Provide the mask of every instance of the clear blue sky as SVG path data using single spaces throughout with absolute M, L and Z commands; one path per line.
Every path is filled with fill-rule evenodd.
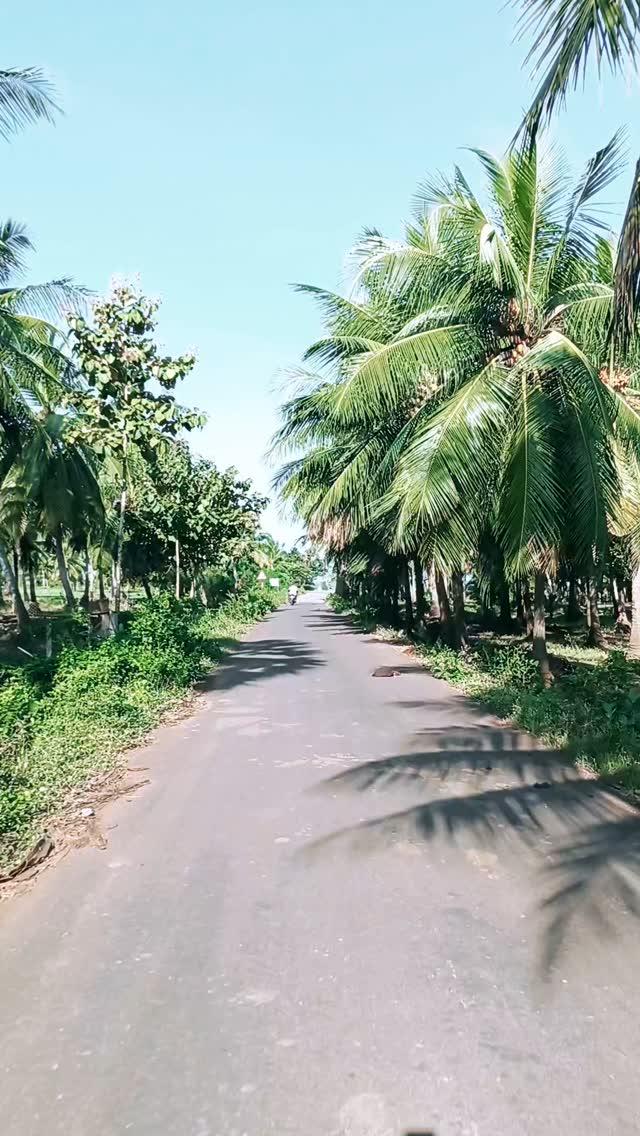
M 399 236 L 414 188 L 424 174 L 466 159 L 459 149 L 469 144 L 500 151 L 511 136 L 530 89 L 521 44 L 514 44 L 515 12 L 501 0 L 346 0 L 250 2 L 239 0 L 115 0 L 96 6 L 81 0 L 34 0 L 3 26 L 2 66 L 42 65 L 54 81 L 66 114 L 56 127 L 32 127 L 3 150 L 3 213 L 25 221 L 37 246 L 31 279 L 68 275 L 100 292 L 113 274 L 139 274 L 144 290 L 162 298 L 160 334 L 170 351 L 196 347 L 200 361 L 180 397 L 209 413 L 209 424 L 195 445 L 223 467 L 233 464 L 265 490 L 271 477 L 262 460 L 277 417 L 278 369 L 293 364 L 320 328 L 314 305 L 288 288 L 295 280 L 339 287 L 346 250 L 365 224 Z M 631 154 L 640 153 L 638 80 L 592 80 L 587 94 L 573 95 L 567 113 L 557 118 L 553 132 L 575 162 L 581 162 L 622 123 L 630 124 Z M 278 538 L 292 535 L 273 505 L 266 523 Z M 632 166 L 611 201 L 621 211 Z

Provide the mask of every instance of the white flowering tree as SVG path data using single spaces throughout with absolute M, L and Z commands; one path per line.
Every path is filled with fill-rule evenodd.
M 190 374 L 196 358 L 191 352 L 177 357 L 162 356 L 155 341 L 157 301 L 147 298 L 130 284 L 118 284 L 107 297 L 94 305 L 92 322 L 72 313 L 68 318 L 74 355 L 84 380 L 81 388 L 68 396 L 67 402 L 76 414 L 75 429 L 78 438 L 89 442 L 97 451 L 115 462 L 119 480 L 119 517 L 113 593 L 114 612 L 119 613 L 121 600 L 123 538 L 129 491 L 129 465 L 134 447 L 145 458 L 149 458 L 162 440 L 173 439 L 183 431 L 190 431 L 204 423 L 203 415 L 178 405 L 172 392 L 177 383 Z M 152 383 L 160 389 L 158 394 L 151 387 Z

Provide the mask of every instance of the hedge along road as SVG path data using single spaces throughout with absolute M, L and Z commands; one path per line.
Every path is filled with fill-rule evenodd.
M 261 623 L 226 662 L 197 716 L 165 729 L 130 764 L 149 766 L 151 783 L 130 801 L 113 803 L 99 818 L 109 846 L 74 851 L 0 911 L 2 1081 L 0 1103 L 3 1136 L 266 1136 L 390 1136 L 420 1129 L 441 1136 L 582 1136 L 638 1132 L 640 1088 L 635 1072 L 640 1043 L 637 923 L 608 895 L 581 914 L 566 900 L 543 915 L 538 902 L 559 880 L 545 880 L 560 847 L 636 821 L 522 736 L 498 727 L 395 647 L 367 640 L 320 603 L 299 603 Z M 616 936 L 605 940 L 593 913 L 608 917 Z

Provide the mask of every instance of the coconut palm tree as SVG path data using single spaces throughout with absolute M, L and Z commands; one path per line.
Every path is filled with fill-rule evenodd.
M 427 366 L 415 364 L 400 369 L 397 390 L 388 391 L 385 405 L 376 407 L 352 386 L 353 366 L 359 364 L 363 350 L 386 349 L 404 329 L 417 298 L 390 284 L 375 268 L 360 274 L 357 302 L 317 288 L 301 288 L 320 304 L 328 334 L 309 348 L 305 358 L 320 362 L 322 373 L 295 371 L 294 378 L 308 389 L 283 407 L 283 425 L 276 442 L 281 452 L 292 448 L 302 452 L 281 470 L 277 482 L 286 499 L 293 501 L 314 539 L 321 541 L 336 561 L 338 590 L 343 584 L 345 571 L 365 585 L 383 589 L 392 614 L 397 614 L 399 574 L 402 578 L 407 626 L 413 622 L 407 558 L 413 558 L 418 616 L 423 614 L 422 568 L 417 549 L 392 540 L 393 521 L 380 507 L 398 454 L 411 430 L 416 412 L 434 396 L 435 384 Z M 420 338 L 432 363 L 453 332 L 440 324 Z M 387 248 L 379 234 L 369 233 L 355 254 L 364 263 L 374 249 Z M 433 302 L 440 298 L 441 288 L 433 285 Z
M 45 396 L 50 403 L 52 395 L 59 395 L 70 370 L 68 361 L 57 345 L 55 328 L 52 323 L 64 310 L 82 303 L 86 291 L 75 286 L 66 278 L 43 284 L 23 284 L 20 279 L 24 272 L 26 256 L 33 246 L 24 226 L 12 220 L 6 220 L 0 226 L 0 445 L 9 448 L 19 433 L 21 425 L 32 420 L 32 406 Z M 40 71 L 32 69 L 0 71 L 0 135 L 5 137 L 38 118 L 52 121 L 58 110 L 50 86 Z
M 304 502 L 321 521 L 346 515 L 358 533 L 368 524 L 384 534 L 388 551 L 402 552 L 434 546 L 441 565 L 456 581 L 487 527 L 494 533 L 511 577 L 535 576 L 534 646 L 546 682 L 550 677 L 545 641 L 544 605 L 546 578 L 565 545 L 588 571 L 607 543 L 607 522 L 618 486 L 611 440 L 617 418 L 638 437 L 638 424 L 618 390 L 616 360 L 606 342 L 612 307 L 611 252 L 597 216 L 595 198 L 619 171 L 622 141 L 618 135 L 595 155 L 573 187 L 560 160 L 545 156 L 534 138 L 499 160 L 476 151 L 487 180 L 486 207 L 458 169 L 451 178 L 420 188 L 417 217 L 401 246 L 369 233 L 362 245 L 354 300 L 319 294 L 332 319 L 331 333 L 307 352 L 335 374 L 286 407 L 284 435 L 308 452 L 287 474 L 293 492 L 315 490 Z M 323 492 L 312 480 L 328 478 Z
M 0 225 L 0 484 L 4 483 L 12 464 L 33 427 L 38 406 L 55 404 L 70 379 L 70 365 L 58 345 L 54 326 L 51 322 L 64 308 L 79 306 L 85 293 L 64 279 L 41 285 L 25 285 L 20 282 L 25 256 L 32 246 L 24 227 L 11 219 Z M 52 122 L 59 111 L 51 86 L 38 68 L 0 70 L 0 136 L 6 138 L 26 125 L 39 119 Z M 20 624 L 25 625 L 29 618 L 20 593 L 19 583 L 7 553 L 6 528 L 0 534 L 0 564 L 11 589 Z
M 269 571 L 273 574 L 275 568 L 279 557 L 281 553 L 280 547 L 271 535 L 266 533 L 259 533 L 256 539 L 255 545 L 252 551 L 252 559 L 259 569 Z
M 72 366 L 61 348 L 53 320 L 65 308 L 82 306 L 86 292 L 64 279 L 44 284 L 22 285 L 12 278 L 24 270 L 24 254 L 33 247 L 22 225 L 9 221 L 0 226 L 0 484 L 4 483 L 24 444 L 43 425 L 37 409 L 42 406 L 54 406 L 60 403 L 69 387 L 77 381 Z M 29 617 L 21 598 L 18 580 L 14 580 L 5 544 L 0 550 L 0 562 L 9 584 L 23 626 Z
M 26 499 L 37 513 L 39 529 L 52 541 L 67 607 L 72 610 L 76 605 L 68 571 L 64 545 L 65 537 L 74 538 L 76 544 L 86 545 L 90 529 L 102 523 L 104 510 L 93 457 L 83 446 L 68 439 L 68 421 L 59 414 L 49 413 L 33 432 L 14 471 L 15 483 L 22 488 Z
M 104 509 L 95 462 L 95 455 L 76 440 L 70 441 L 67 435 L 69 422 L 60 414 L 47 414 L 42 431 L 36 431 L 24 455 L 23 465 L 30 499 L 39 511 L 40 528 L 52 539 L 67 606 L 73 607 L 75 602 L 69 580 L 64 549 L 64 537 L 69 537 L 74 544 L 86 548 L 90 533 L 101 528 L 104 522 Z
M 640 26 L 640 5 L 634 0 L 521 0 L 521 34 L 534 39 L 527 60 L 533 62 L 535 72 L 542 76 L 523 125 L 534 136 L 540 126 L 551 118 L 558 105 L 563 105 L 570 89 L 576 87 L 590 60 L 595 60 L 599 70 L 604 65 L 616 73 L 637 61 Z M 619 343 L 628 344 L 636 326 L 640 303 L 640 162 L 638 160 L 621 233 L 615 273 L 615 301 L 612 328 Z
M 400 523 L 410 526 L 425 517 L 432 521 L 496 479 L 496 525 L 508 568 L 513 576 L 535 574 L 536 614 L 534 642 L 544 676 L 548 679 L 544 631 L 545 575 L 555 564 L 560 546 L 568 543 L 587 570 L 604 547 L 617 484 L 611 442 L 616 418 L 628 410 L 614 382 L 605 382 L 616 361 L 607 351 L 607 331 L 612 309 L 612 282 L 603 278 L 603 264 L 611 262 L 610 246 L 604 241 L 594 215 L 594 197 L 615 177 L 620 165 L 620 137 L 616 137 L 589 162 L 582 178 L 571 190 L 562 165 L 545 160 L 534 138 L 499 161 L 484 153 L 477 153 L 488 179 L 488 210 L 459 173 L 441 186 L 428 185 L 421 193 L 421 202 L 448 215 L 455 233 L 454 243 L 472 257 L 474 278 L 488 297 L 479 314 L 473 303 L 468 313 L 464 292 L 457 307 L 472 336 L 485 346 L 485 360 L 450 382 L 448 396 L 434 416 L 427 416 L 401 461 L 394 489 Z
M 12 476 L 6 476 L 0 479 L 0 569 L 11 594 L 14 612 L 20 629 L 24 630 L 29 625 L 29 615 L 20 588 L 17 556 L 14 551 L 21 536 L 25 511 L 25 500 L 23 490 L 17 486 Z M 5 470 L 10 469 L 5 462 Z M 13 554 L 8 550 L 14 550 Z

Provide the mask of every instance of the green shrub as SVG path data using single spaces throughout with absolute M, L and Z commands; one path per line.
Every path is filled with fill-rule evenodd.
M 213 612 L 194 601 L 163 595 L 140 603 L 115 638 L 87 643 L 86 624 L 82 623 L 84 639 L 77 630 L 81 623 L 72 621 L 62 649 L 54 659 L 0 669 L 0 866 L 15 861 L 34 837 L 43 818 L 59 808 L 68 792 L 96 774 L 112 769 L 124 747 L 137 742 L 204 671 L 208 661 L 219 658 L 232 639 L 282 601 L 283 595 L 256 588 L 235 594 Z
M 529 646 L 519 643 L 503 646 L 492 646 L 484 644 L 472 655 L 473 663 L 486 673 L 506 684 L 521 687 L 536 687 L 539 683 L 539 669 Z
M 353 610 L 353 606 L 352 601 L 347 600 L 345 597 L 340 596 L 335 593 L 330 593 L 326 598 L 326 602 L 331 609 L 340 614 Z
M 29 720 L 35 709 L 38 698 L 37 689 L 27 676 L 17 674 L 4 681 L 0 687 L 0 738 L 11 738 L 22 725 Z
M 429 670 L 434 676 L 452 683 L 461 683 L 470 678 L 473 672 L 465 655 L 457 652 L 451 648 L 443 645 L 438 645 L 430 648 L 424 647 L 418 648 L 418 653 L 428 665 Z
M 563 667 L 550 690 L 542 689 L 538 667 L 528 644 L 485 641 L 460 654 L 445 645 L 416 644 L 416 652 L 433 675 L 456 685 L 499 717 L 541 738 L 547 745 L 566 751 L 568 759 L 584 765 L 623 788 L 640 793 L 640 664 L 627 660 L 623 652 L 615 651 L 606 654 L 574 645 L 570 651 L 558 651 Z M 366 630 L 378 629 L 378 614 L 372 609 L 334 595 L 327 600 L 335 612 L 352 614 L 355 622 Z
M 154 649 L 161 648 L 170 643 L 180 647 L 187 652 L 197 651 L 201 645 L 201 637 L 197 632 L 198 621 L 204 609 L 200 603 L 194 600 L 179 600 L 168 594 L 161 594 L 155 598 L 143 601 L 137 606 L 128 634 L 131 641 Z
M 568 758 L 588 766 L 601 775 L 628 789 L 640 790 L 640 665 L 629 661 L 621 652 L 611 652 L 604 661 L 595 665 L 580 664 L 578 651 L 575 663 L 557 677 L 552 689 L 544 690 L 540 683 L 537 666 L 528 647 L 522 644 L 506 645 L 483 645 L 476 650 L 459 655 L 445 647 L 419 648 L 419 653 L 431 673 L 461 687 L 467 694 L 483 703 L 499 717 L 509 720 L 554 747 L 566 750 Z
M 102 685 L 120 686 L 131 676 L 132 668 L 129 647 L 116 637 L 83 649 L 75 648 L 66 648 L 58 658 L 55 676 L 49 697 L 53 700 L 63 698 L 71 703 L 86 701 L 89 708 L 92 694 Z
M 27 778 L 9 770 L 0 757 L 0 839 L 10 851 L 16 845 L 16 835 L 28 829 L 40 810 L 38 795 Z
M 351 616 L 360 628 L 367 632 L 380 631 L 384 630 L 390 632 L 395 630 L 381 623 L 381 613 L 379 608 L 371 602 L 361 601 L 356 601 L 334 594 L 327 595 L 326 601 L 329 607 L 338 614 L 346 614 Z

